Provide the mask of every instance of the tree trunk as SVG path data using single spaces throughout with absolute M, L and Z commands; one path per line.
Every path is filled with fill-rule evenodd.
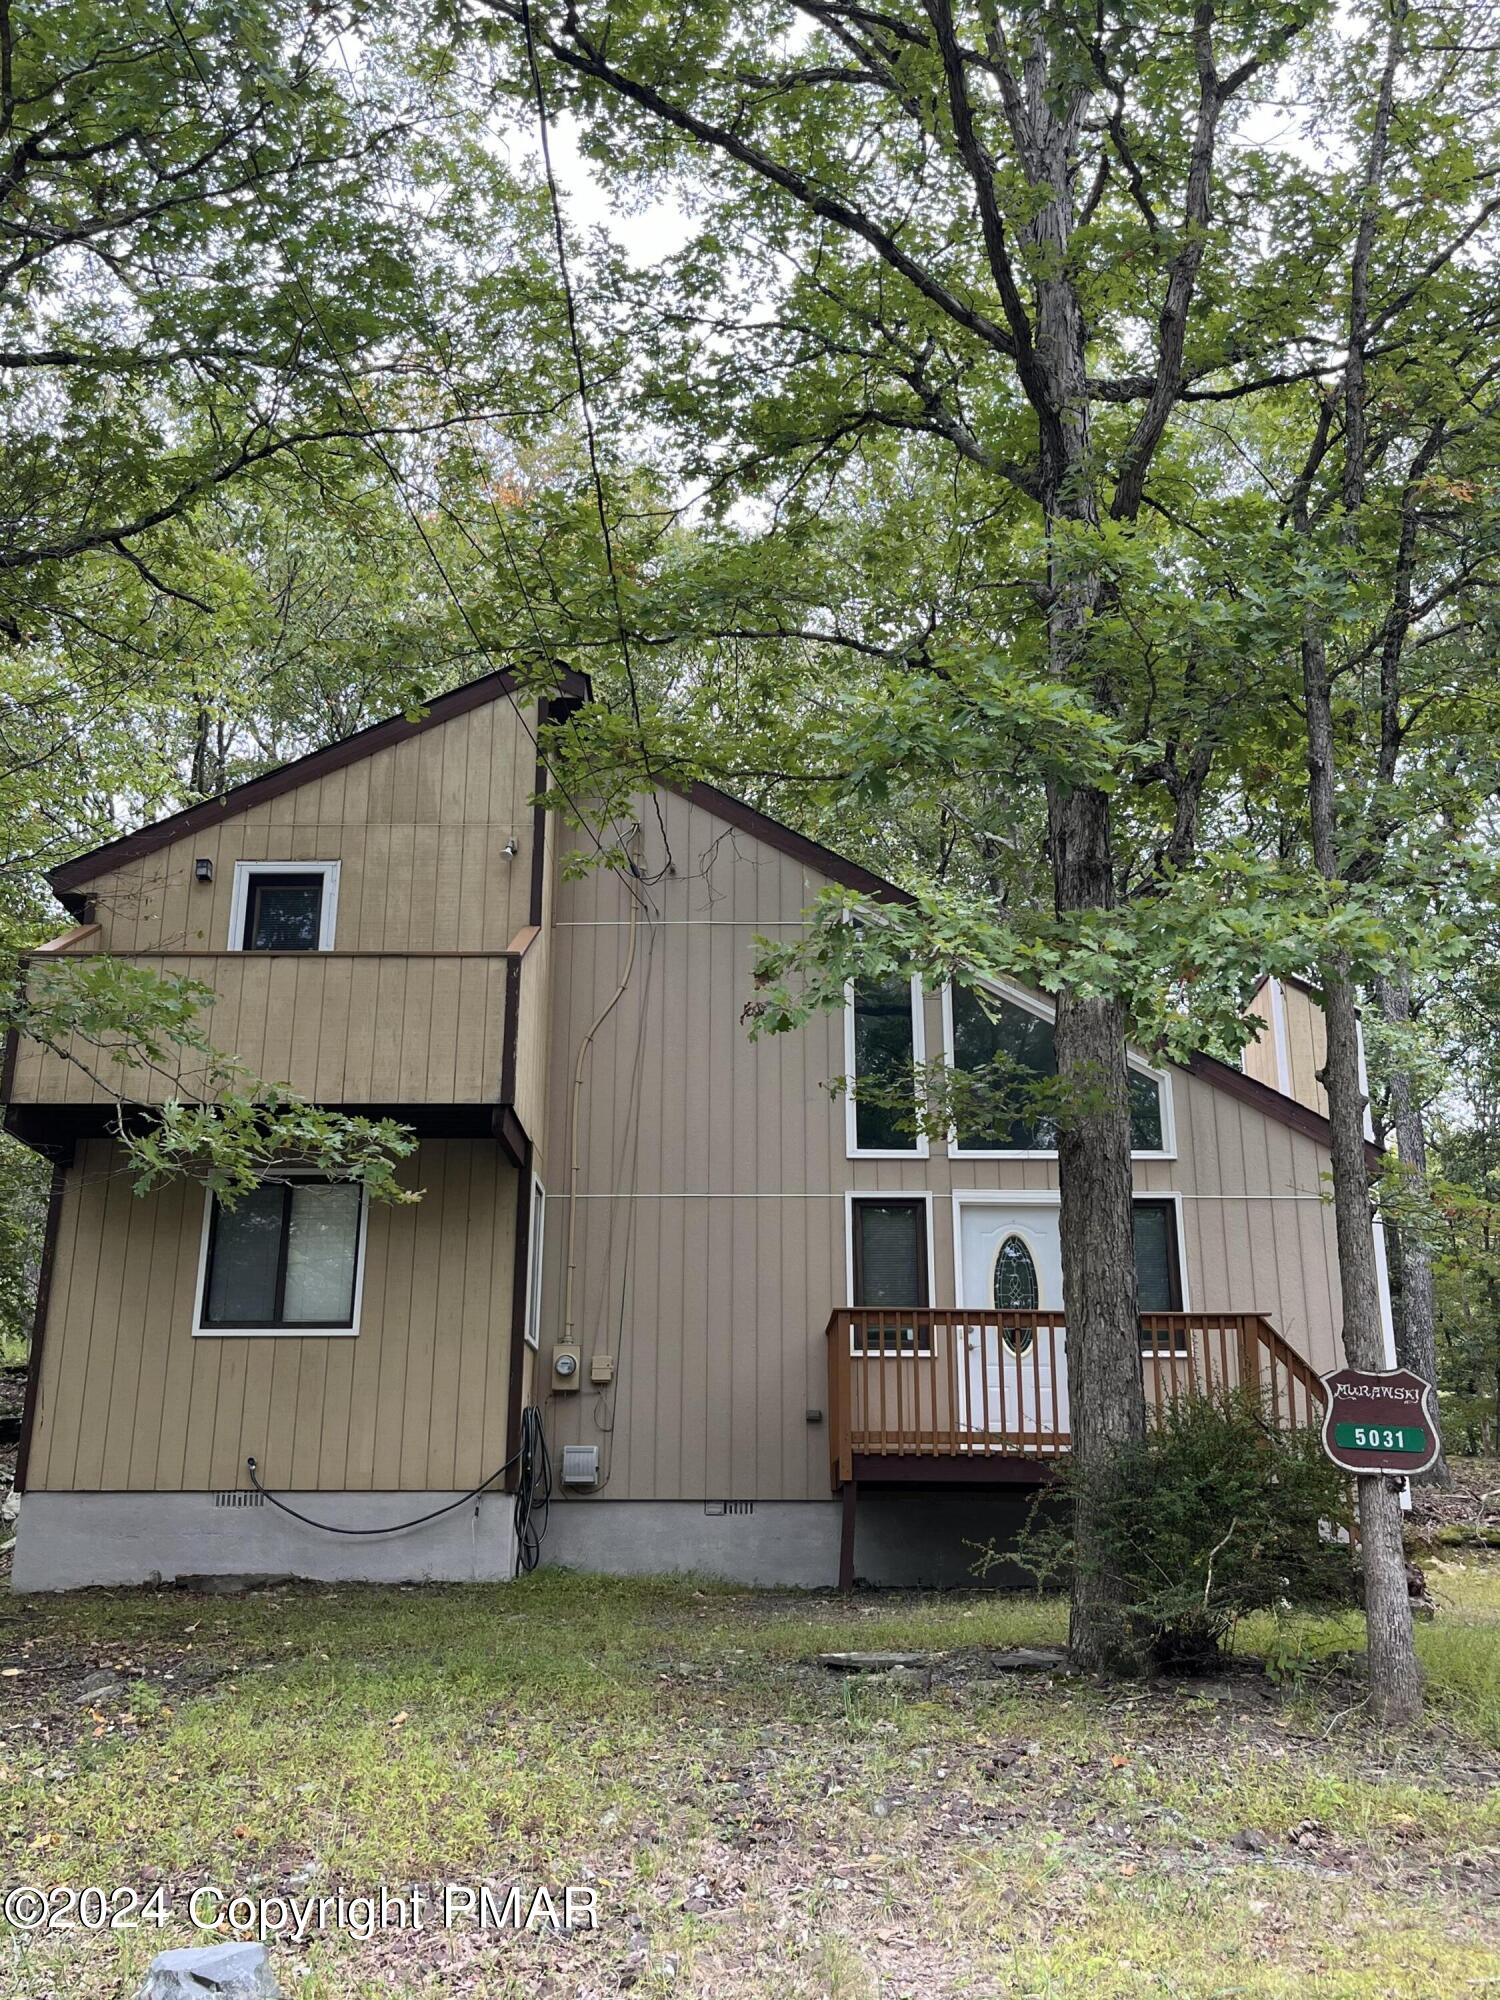
M 1398 1362 L 1435 1385 L 1437 1374 L 1435 1286 L 1429 1247 L 1421 1229 L 1406 1225 L 1399 1230 L 1398 1255 L 1400 1270 L 1401 1312 L 1396 1327 Z M 1427 1167 L 1424 1114 L 1409 1071 L 1399 1066 L 1390 1077 L 1390 1105 L 1398 1152 L 1411 1193 L 1424 1202 L 1427 1194 Z M 1377 992 L 1386 1019 L 1400 1025 L 1411 1022 L 1411 993 L 1408 979 L 1382 979 Z M 1453 1481 L 1440 1440 L 1438 1457 L 1428 1472 L 1419 1476 L 1422 1483 L 1451 1488 Z
M 1321 1078 L 1328 1098 L 1332 1173 L 1346 1361 L 1357 1369 L 1380 1370 L 1386 1365 L 1364 1129 L 1365 1095 L 1362 1083 L 1356 998 L 1348 959 L 1335 951 L 1320 964 L 1327 1032 L 1327 1058 Z M 1393 0 L 1388 22 L 1386 52 L 1366 161 L 1361 215 L 1351 258 L 1348 345 L 1343 381 L 1342 537 L 1351 574 L 1360 561 L 1358 525 L 1364 500 L 1368 433 L 1366 350 L 1369 323 L 1370 263 L 1379 223 L 1380 199 L 1408 1 Z M 1364 1578 L 1371 1703 L 1377 1722 L 1403 1724 L 1420 1714 L 1422 1695 L 1407 1588 L 1398 1485 L 1386 1476 L 1361 1475 L 1357 1481 Z M 1309 602 L 1303 627 L 1302 673 L 1306 715 L 1309 821 L 1314 863 L 1326 883 L 1341 882 L 1346 873 L 1339 837 L 1336 744 L 1326 636 L 1316 608 Z M 1307 486 L 1330 435 L 1326 410 L 1317 447 L 1292 508 L 1298 533 L 1308 535 Z
M 1087 1670 L 1137 1671 L 1142 1664 L 1124 1613 L 1125 1587 L 1106 1565 L 1097 1524 L 1098 1473 L 1123 1445 L 1144 1436 L 1145 1406 L 1136 1300 L 1125 1008 L 1119 999 L 1084 998 L 1063 991 L 1055 1012 L 1055 1050 L 1063 1100 L 1059 1115 L 1060 1228 L 1072 1446 L 1083 1480 L 1075 1506 L 1075 1563 L 1068 1639 L 1073 1663 Z M 1069 163 L 1081 103 L 1061 122 L 1046 113 L 1040 96 L 1033 108 L 1033 141 L 1053 198 L 1041 205 L 1028 233 L 1055 274 L 1038 282 L 1036 368 L 1045 385 L 1039 416 L 1042 505 L 1053 546 L 1079 523 L 1097 528 L 1084 314 L 1066 263 L 1072 225 Z M 1110 797 L 1104 791 L 1052 781 L 1047 790 L 1049 843 L 1055 907 L 1060 918 L 1112 908 L 1115 899 Z M 1049 671 L 1062 680 L 1081 679 L 1105 708 L 1110 691 L 1086 659 L 1089 627 L 1100 606 L 1100 577 L 1078 566 L 1076 548 L 1050 563 Z
M 1145 1435 L 1145 1405 L 1136 1297 L 1125 1007 L 1119 999 L 1077 996 L 1064 990 L 1055 1007 L 1055 1047 L 1062 1102 L 1059 1113 L 1060 1230 L 1072 1446 L 1083 1480 L 1075 1504 L 1075 1563 L 1068 1639 L 1073 1663 L 1086 1670 L 1135 1671 L 1142 1665 L 1124 1612 L 1125 1588 L 1106 1565 L 1097 1524 L 1098 1474 L 1121 1448 Z M 1113 906 L 1114 894 L 1109 798 L 1099 790 L 1049 785 L 1048 815 L 1055 904 L 1060 917 Z
M 1085 1477 L 1075 1503 L 1075 1565 L 1068 1643 L 1074 1663 L 1087 1670 L 1139 1670 L 1141 1662 L 1124 1614 L 1125 1588 L 1104 1562 L 1096 1512 L 1100 1496 L 1092 1475 L 1145 1433 L 1145 1410 L 1136 1301 L 1124 1009 L 1118 1001 L 1060 996 L 1056 1019 L 1057 1060 L 1066 1095 L 1059 1139 L 1060 1218 L 1071 1428 L 1074 1454 Z M 1061 802 L 1053 820 L 1089 813 L 1092 794 Z
M 1364 1134 L 1365 1093 L 1362 1086 L 1356 997 L 1346 958 L 1332 954 L 1320 967 L 1327 1032 L 1327 1055 L 1321 1078 L 1327 1095 L 1337 1247 L 1342 1294 L 1343 1342 L 1347 1362 L 1356 1369 L 1379 1370 L 1386 1366 Z M 1379 1723 L 1397 1725 L 1420 1714 L 1422 1694 L 1407 1587 L 1398 1487 L 1385 1476 L 1362 1475 L 1357 1479 L 1372 1708 Z M 1310 620 L 1303 642 L 1303 675 L 1308 731 L 1309 814 L 1315 862 L 1325 881 L 1339 879 L 1334 728 L 1326 652 L 1320 630 Z

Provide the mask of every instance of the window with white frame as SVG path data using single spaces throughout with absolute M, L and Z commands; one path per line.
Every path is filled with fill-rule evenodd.
M 228 1207 L 210 1192 L 206 1203 L 196 1332 L 200 1334 L 352 1334 L 357 1331 L 365 1239 L 365 1192 L 359 1184 L 312 1175 L 291 1174 L 265 1180 Z
M 963 1153 L 1053 1153 L 1057 1147 L 1056 1121 L 1048 1102 L 1050 1084 L 1057 1074 L 1054 1029 L 1050 1015 L 987 989 L 983 994 L 955 983 L 947 993 L 948 1056 L 956 1077 L 973 1079 L 973 1089 L 954 1089 L 953 1150 Z M 1167 1116 L 1162 1078 L 1132 1062 L 1128 1074 L 1132 1152 L 1139 1154 L 1167 1153 Z
M 526 1345 L 534 1350 L 539 1347 L 542 1288 L 542 1269 L 544 1250 L 545 1190 L 540 1180 L 533 1176 L 531 1182 L 527 1260 L 527 1290 L 523 1337 Z
M 1133 1200 L 1133 1230 L 1138 1310 L 1151 1313 L 1179 1312 L 1184 1308 L 1177 1207 L 1174 1197 L 1137 1197 Z
M 250 952 L 316 951 L 333 949 L 339 872 L 338 862 L 242 861 L 235 865 L 228 948 Z
M 918 1327 L 902 1317 L 900 1309 L 927 1308 L 930 1299 L 929 1206 L 926 1197 L 859 1193 L 849 1195 L 848 1210 L 851 1304 L 858 1309 L 897 1308 L 890 1318 L 861 1310 L 851 1333 L 855 1353 L 929 1352 L 930 1328 L 924 1323 Z
M 896 1155 L 926 1157 L 927 1139 L 918 1131 L 916 1068 L 924 1060 L 920 984 L 898 977 L 851 981 L 846 1000 L 847 1138 L 850 1155 Z

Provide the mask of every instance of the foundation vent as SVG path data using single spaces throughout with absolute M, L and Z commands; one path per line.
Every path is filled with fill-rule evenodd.
M 705 1514 L 712 1517 L 729 1516 L 748 1516 L 754 1514 L 755 1504 L 753 1500 L 727 1500 L 707 1500 L 704 1505 Z
M 213 1493 L 213 1503 L 216 1508 L 262 1507 L 265 1499 L 261 1493 L 251 1490 L 224 1490 Z

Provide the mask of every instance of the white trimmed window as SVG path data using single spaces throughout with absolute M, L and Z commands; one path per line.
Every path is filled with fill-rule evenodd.
M 195 1333 L 201 1335 L 269 1334 L 354 1335 L 358 1330 L 366 1234 L 366 1195 L 361 1185 L 310 1174 L 289 1174 L 265 1180 L 229 1208 L 210 1192 L 206 1199 Z
M 282 952 L 332 950 L 335 930 L 339 875 L 339 862 L 241 861 L 235 864 L 228 943 L 229 950 Z
M 932 1209 L 930 1194 L 846 1192 L 846 1233 L 848 1293 L 851 1305 L 863 1311 L 851 1336 L 853 1353 L 929 1353 L 931 1329 L 925 1321 L 918 1327 L 903 1319 L 901 1309 L 928 1308 L 931 1299 Z M 889 1320 L 874 1319 L 869 1308 L 894 1310 Z
M 523 1337 L 526 1346 L 533 1350 L 539 1349 L 542 1294 L 542 1274 L 545 1243 L 545 1190 L 540 1180 L 533 1175 L 531 1182 L 527 1260 L 527 1288 Z
M 928 1157 L 927 1137 L 916 1129 L 916 1070 L 925 1060 L 920 981 L 895 978 L 851 981 L 846 990 L 845 1026 L 847 1151 L 850 1157 Z
M 1012 1155 L 1050 1157 L 1057 1151 L 1056 1123 L 1045 1105 L 1045 1084 L 1057 1074 L 1053 1018 L 1047 1004 L 1017 990 L 975 989 L 953 984 L 944 993 L 946 1057 L 956 1075 L 986 1074 L 997 1079 L 985 1095 L 959 1108 L 950 1142 L 951 1153 L 984 1156 Z M 1137 1157 L 1175 1157 L 1170 1086 L 1165 1074 L 1132 1057 L 1128 1069 L 1132 1153 Z

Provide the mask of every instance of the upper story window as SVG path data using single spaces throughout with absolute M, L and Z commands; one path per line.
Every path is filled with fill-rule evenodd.
M 276 952 L 325 950 L 332 949 L 336 911 L 339 863 L 243 862 L 236 863 L 228 948 L 232 950 Z
M 309 1175 L 291 1175 L 262 1182 L 229 1210 L 210 1194 L 206 1212 L 196 1333 L 353 1334 L 357 1329 L 364 1242 L 364 1192 L 358 1185 Z
M 846 1009 L 846 1132 L 850 1155 L 927 1157 L 927 1139 L 917 1130 L 915 1070 L 924 1060 L 920 983 L 896 978 L 851 982 Z
M 1053 1023 L 1046 1014 L 991 992 L 982 1000 L 973 990 L 954 984 L 947 995 L 951 1062 L 957 1075 L 983 1073 L 983 1086 L 967 1099 L 960 1091 L 955 1112 L 953 1150 L 962 1153 L 1054 1153 L 1058 1144 L 1056 1122 L 1046 1103 L 1045 1084 L 1057 1074 Z M 1132 1152 L 1139 1154 L 1169 1154 L 1165 1079 L 1133 1063 L 1128 1071 Z

